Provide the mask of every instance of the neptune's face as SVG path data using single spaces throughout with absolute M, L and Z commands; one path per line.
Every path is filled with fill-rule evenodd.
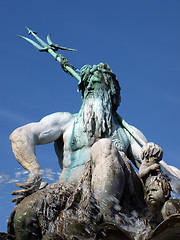
M 83 101 L 90 97 L 91 96 L 93 96 L 94 92 L 103 91 L 101 92 L 106 91 L 110 94 L 113 108 L 116 111 L 121 101 L 120 92 L 121 89 L 115 74 L 111 71 L 109 66 L 107 64 L 101 63 L 100 64 L 91 66 L 89 65 L 85 65 L 81 70 L 81 80 L 78 85 L 78 89 L 82 91 L 82 99 Z M 97 96 L 98 98 L 98 94 L 94 94 Z
M 105 82 L 104 77 L 104 73 L 101 72 L 97 70 L 95 71 L 94 71 L 92 75 L 89 76 L 86 87 L 84 94 L 84 99 L 88 97 L 86 96 L 93 95 L 94 90 L 95 91 L 97 91 L 101 89 L 102 90 L 107 90 L 109 89 L 106 83 Z

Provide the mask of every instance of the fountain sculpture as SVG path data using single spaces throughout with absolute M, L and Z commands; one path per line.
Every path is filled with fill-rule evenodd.
M 8 233 L 1 233 L 0 236 L 5 239 L 28 240 L 66 239 L 70 240 L 75 239 L 83 240 L 88 239 L 111 239 L 134 240 L 177 239 L 180 234 L 180 200 L 170 198 L 171 190 L 180 191 L 180 182 L 179 169 L 169 167 L 162 159 L 163 151 L 159 146 L 153 143 L 148 143 L 143 134 L 136 128 L 130 125 L 116 113 L 121 100 L 119 83 L 116 76 L 107 64 L 101 63 L 92 66 L 86 65 L 79 70 L 69 64 L 67 59 L 56 52 L 60 49 L 74 51 L 74 49 L 63 47 L 53 43 L 48 35 L 46 43 L 39 38 L 36 32 L 28 29 L 29 33 L 34 36 L 41 46 L 29 38 L 21 37 L 33 44 L 38 50 L 50 53 L 61 65 L 64 71 L 79 80 L 78 87 L 82 94 L 82 106 L 78 114 L 63 112 L 55 113 L 45 117 L 39 122 L 26 125 L 15 130 L 10 137 L 14 154 L 17 160 L 29 173 L 27 182 L 16 184 L 22 189 L 13 191 L 12 195 L 20 195 L 11 200 L 17 204 L 9 218 Z M 55 149 L 62 172 L 58 183 L 49 184 L 42 182 L 42 172 L 35 153 L 35 146 L 49 143 L 54 142 Z M 132 162 L 139 171 L 138 175 L 133 167 Z

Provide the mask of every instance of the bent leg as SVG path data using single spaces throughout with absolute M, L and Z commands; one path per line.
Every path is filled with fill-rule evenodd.
M 92 181 L 91 183 L 94 196 L 98 204 L 99 208 L 101 214 L 106 215 L 111 208 L 116 206 L 118 202 L 119 204 L 124 189 L 125 183 L 124 173 L 123 168 L 123 161 L 118 151 L 112 141 L 105 138 L 100 140 L 93 145 L 91 149 L 92 171 Z

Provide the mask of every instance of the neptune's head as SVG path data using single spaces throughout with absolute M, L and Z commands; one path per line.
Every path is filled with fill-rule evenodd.
M 82 91 L 82 98 L 83 100 L 87 98 L 87 96 L 91 93 L 93 94 L 94 91 L 98 91 L 101 89 L 106 90 L 110 93 L 112 104 L 113 109 L 116 111 L 121 101 L 120 91 L 121 89 L 119 85 L 119 83 L 115 75 L 107 64 L 103 63 L 99 63 L 98 65 L 86 65 L 81 68 L 81 81 L 78 86 L 78 89 Z

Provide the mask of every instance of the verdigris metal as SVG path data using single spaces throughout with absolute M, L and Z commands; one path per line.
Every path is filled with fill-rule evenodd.
M 66 112 L 58 112 L 45 117 L 39 122 L 31 123 L 16 129 L 10 137 L 14 154 L 18 162 L 29 171 L 27 182 L 16 184 L 23 189 L 14 191 L 12 195 L 20 195 L 12 200 L 17 204 L 9 219 L 8 232 L 17 239 L 48 239 L 52 238 L 75 239 L 100 239 L 104 236 L 110 239 L 117 239 L 118 234 L 126 239 L 149 239 L 151 230 L 160 223 L 155 217 L 155 225 L 146 220 L 151 219 L 152 212 L 144 198 L 145 189 L 151 185 L 146 185 L 146 178 L 151 177 L 152 171 L 160 172 L 160 166 L 155 165 L 155 155 L 151 155 L 153 168 L 149 164 L 146 172 L 147 160 L 143 160 L 141 147 L 146 145 L 147 141 L 143 134 L 136 128 L 128 124 L 116 113 L 121 101 L 119 82 L 108 64 L 102 63 L 95 65 L 86 65 L 79 71 L 67 62 L 69 61 L 61 55 L 55 52 L 59 50 L 73 50 L 53 43 L 48 35 L 46 43 L 38 37 L 37 33 L 27 28 L 30 34 L 34 36 L 41 46 L 28 38 L 21 37 L 33 44 L 38 50 L 50 53 L 56 60 L 60 62 L 63 70 L 78 79 L 78 87 L 82 94 L 82 106 L 78 114 L 73 114 Z M 56 152 L 62 172 L 58 183 L 48 185 L 41 183 L 42 177 L 42 171 L 35 152 L 35 146 L 50 143 L 54 142 Z M 172 168 L 161 161 L 168 172 L 173 174 L 179 185 L 178 169 Z M 131 162 L 139 169 L 142 181 L 132 166 Z M 153 153 L 157 147 L 153 145 Z
M 36 32 L 31 30 L 30 29 L 26 27 L 28 31 L 28 34 L 32 34 L 36 39 L 42 46 L 41 46 L 32 40 L 23 36 L 18 36 L 26 40 L 36 47 L 40 52 L 47 52 L 51 54 L 57 61 L 61 63 L 64 59 L 65 58 L 61 55 L 56 53 L 59 49 L 61 50 L 72 51 L 76 51 L 75 49 L 67 48 L 68 47 L 59 46 L 58 44 L 54 44 L 51 40 L 50 37 L 50 33 L 47 37 L 47 40 L 48 44 L 38 37 Z M 67 71 L 79 81 L 80 81 L 80 76 L 71 68 L 73 67 L 66 64 L 67 65 L 63 67 L 67 70 Z

